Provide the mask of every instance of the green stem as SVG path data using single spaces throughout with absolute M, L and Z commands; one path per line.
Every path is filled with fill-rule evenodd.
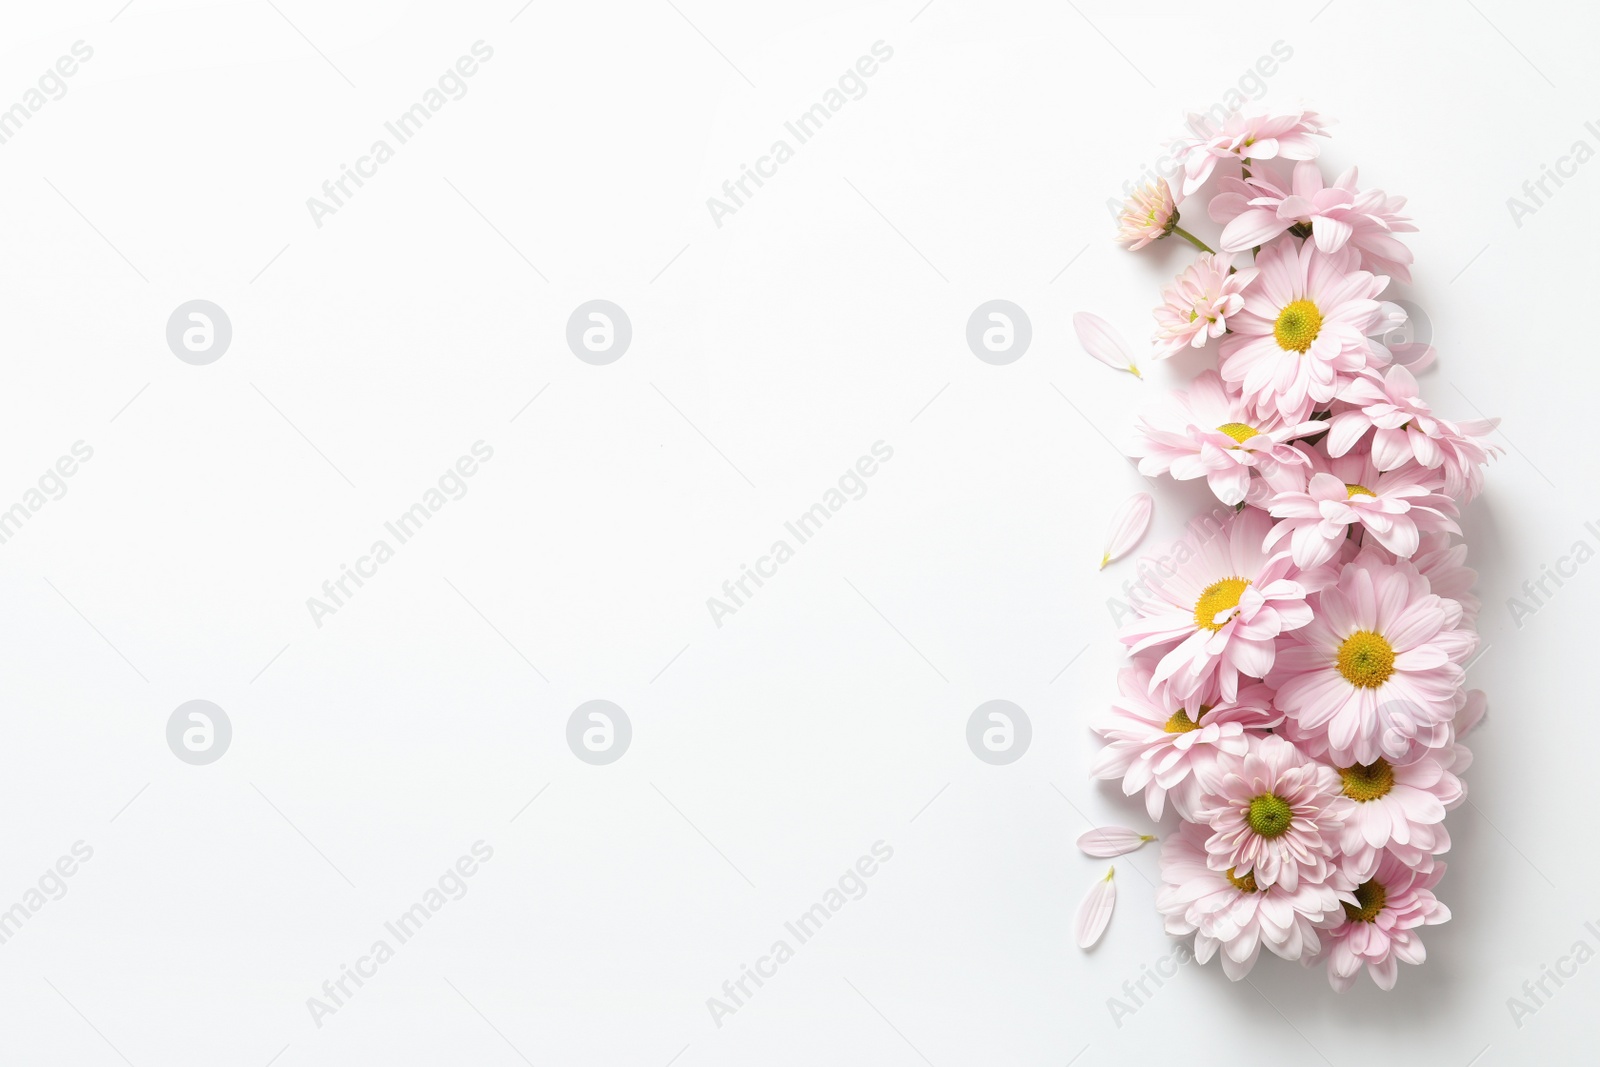
M 1174 226 L 1172 232 L 1188 241 L 1198 249 L 1203 252 L 1215 254 L 1213 249 L 1180 226 Z

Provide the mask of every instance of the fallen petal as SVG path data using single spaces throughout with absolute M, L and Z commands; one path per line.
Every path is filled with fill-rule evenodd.
M 1078 848 L 1087 855 L 1098 858 L 1110 858 L 1131 852 L 1141 847 L 1143 843 L 1157 839 L 1153 835 L 1141 834 L 1134 830 L 1117 826 L 1092 829 L 1080 836 L 1077 841 Z
M 1116 896 L 1113 866 L 1104 879 L 1096 883 L 1080 904 L 1076 919 L 1076 935 L 1078 947 L 1085 949 L 1092 947 L 1100 938 L 1109 922 L 1114 908 Z
M 1073 315 L 1074 328 L 1080 343 L 1086 352 L 1096 359 L 1115 369 L 1129 372 L 1141 378 L 1129 346 L 1111 325 L 1102 318 L 1087 312 L 1079 312 Z
M 1106 545 L 1100 567 L 1116 559 L 1120 558 L 1137 545 L 1149 526 L 1153 511 L 1153 497 L 1147 493 L 1138 493 L 1129 498 L 1114 514 L 1109 525 Z

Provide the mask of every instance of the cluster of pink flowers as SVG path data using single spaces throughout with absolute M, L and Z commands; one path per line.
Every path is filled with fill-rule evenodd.
M 1457 536 L 1460 507 L 1483 489 L 1483 465 L 1499 451 L 1483 439 L 1498 421 L 1452 422 L 1432 412 L 1412 375 L 1434 359 L 1428 345 L 1385 346 L 1378 338 L 1404 321 L 1405 310 L 1382 299 L 1392 279 L 1408 280 L 1412 255 L 1395 235 L 1413 230 L 1399 198 L 1358 187 L 1354 168 L 1327 185 L 1316 161 L 1326 123 L 1312 111 L 1235 116 L 1218 136 L 1182 143 L 1185 199 L 1210 187 L 1209 217 L 1223 227 L 1217 252 L 1179 226 L 1180 205 L 1162 180 L 1131 198 L 1120 221 L 1122 243 L 1138 248 L 1176 233 L 1201 251 L 1164 292 L 1154 337 L 1158 359 L 1214 344 L 1217 362 L 1139 422 L 1133 453 L 1145 475 L 1201 480 L 1232 513 L 1195 526 L 1174 561 L 1139 582 L 1133 600 L 1138 616 L 1119 633 L 1132 661 L 1120 676 L 1120 697 L 1093 727 L 1106 743 L 1092 767 L 1096 778 L 1115 779 L 1158 820 L 1169 805 L 1183 821 L 1163 842 L 1157 903 L 1170 935 L 1193 936 L 1198 960 L 1217 956 L 1230 979 L 1247 974 L 1262 951 L 1325 967 L 1334 989 L 1348 990 L 1364 967 L 1380 988 L 1393 988 L 1398 964 L 1424 961 L 1420 929 L 1450 917 L 1435 893 L 1450 842 L 1443 820 L 1466 796 L 1460 777 L 1472 757 L 1460 741 L 1485 711 L 1483 694 L 1465 689 L 1463 668 L 1476 649 L 1474 579 Z

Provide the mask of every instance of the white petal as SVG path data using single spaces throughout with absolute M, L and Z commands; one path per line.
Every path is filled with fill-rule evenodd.
M 1086 312 L 1079 312 L 1073 315 L 1074 328 L 1081 345 L 1087 353 L 1114 369 L 1127 371 L 1141 378 L 1128 344 L 1109 323 L 1097 316 Z
M 1138 493 L 1129 498 L 1115 513 L 1110 522 L 1104 554 L 1100 564 L 1102 568 L 1108 563 L 1123 556 L 1137 544 L 1147 530 L 1150 523 L 1153 509 L 1153 497 L 1147 493 Z
M 1114 908 L 1116 896 L 1113 867 L 1104 879 L 1096 883 L 1080 904 L 1076 919 L 1076 935 L 1078 947 L 1086 949 L 1092 947 L 1100 938 L 1110 920 Z
M 1078 838 L 1077 845 L 1088 856 L 1099 858 L 1110 858 L 1136 850 L 1144 843 L 1156 839 L 1153 835 L 1141 834 L 1134 830 L 1117 826 L 1092 829 Z

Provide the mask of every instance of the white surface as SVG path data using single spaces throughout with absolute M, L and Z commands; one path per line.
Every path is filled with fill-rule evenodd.
M 5 5 L 0 97 L 9 105 L 80 38 L 95 55 L 1 150 L 0 508 L 82 439 L 95 454 L 0 551 L 0 589 L 8 608 L 0 909 L 81 839 L 94 855 L 0 950 L 0 1063 L 313 1064 L 1041 1064 L 1327 1062 L 1560 1063 L 1593 1041 L 1600 965 L 1588 964 L 1518 1029 L 1505 1003 L 1596 921 L 1590 666 L 1600 568 L 1589 565 L 1519 630 L 1505 600 L 1600 520 L 1593 441 L 1594 164 L 1518 228 L 1504 201 L 1593 130 L 1595 9 L 1575 3 L 1244 3 L 1199 12 L 1175 3 L 727 3 L 343 3 L 76 2 Z M 1511 449 L 1466 517 L 1490 649 L 1470 675 L 1491 697 L 1441 894 L 1455 913 L 1391 996 L 1267 959 L 1244 985 L 1190 965 L 1118 1028 L 1106 1000 L 1171 950 L 1152 905 L 1156 847 L 1117 861 L 1121 904 L 1098 950 L 1071 947 L 1072 910 L 1105 866 L 1071 847 L 1088 820 L 1144 826 L 1138 806 L 1088 781 L 1088 715 L 1112 695 L 1118 655 L 1105 603 L 1131 570 L 1095 571 L 1109 510 L 1145 483 L 1112 452 L 1142 401 L 1196 365 L 1162 368 L 1143 384 L 1088 360 L 1071 340 L 1070 314 L 1093 309 L 1136 339 L 1182 247 L 1131 258 L 1110 244 L 1105 203 L 1195 108 L 1213 104 L 1279 40 L 1294 50 L 1266 85 L 1268 104 L 1307 103 L 1340 120 L 1324 161 L 1412 199 L 1416 286 L 1443 357 L 1423 388 L 1446 414 L 1500 413 Z M 467 487 L 320 629 L 305 604 L 480 439 L 495 450 Z M 494 59 L 319 230 L 304 205 L 480 39 Z M 306 1004 L 480 838 L 495 850 L 454 900 L 319 1029 Z M 716 628 L 704 604 L 881 439 L 894 458 L 735 615 Z M 719 230 L 704 204 L 881 39 L 894 57 Z M 850 902 L 720 1029 L 705 1006 L 880 839 L 894 852 Z M 568 314 L 592 297 L 617 301 L 632 317 L 633 346 L 609 367 L 580 363 L 563 343 Z M 980 363 L 963 340 L 967 315 L 993 297 L 1017 301 L 1032 317 L 1033 346 L 1009 367 Z M 586 766 L 565 745 L 567 716 L 589 699 L 615 700 L 632 718 L 633 747 L 612 766 Z M 1033 747 L 1012 766 L 979 763 L 963 739 L 971 710 L 998 697 L 1028 710 Z M 165 347 L 166 317 L 194 297 L 226 308 L 235 337 L 216 364 L 189 367 Z M 235 736 L 221 761 L 192 768 L 166 748 L 167 716 L 197 697 L 226 708 Z M 1163 482 L 1146 551 L 1160 551 L 1203 498 Z

